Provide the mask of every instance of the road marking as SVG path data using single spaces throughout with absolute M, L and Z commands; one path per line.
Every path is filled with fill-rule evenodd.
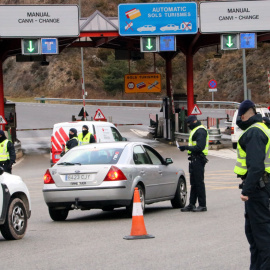
M 220 150 L 209 150 L 208 153 L 209 155 L 222 158 L 227 159 L 232 159 L 236 160 L 237 157 L 236 150 L 232 149 L 222 149 Z
M 129 129 L 138 136 L 141 137 L 147 137 L 147 136 L 149 132 L 145 131 L 143 131 L 135 129 Z

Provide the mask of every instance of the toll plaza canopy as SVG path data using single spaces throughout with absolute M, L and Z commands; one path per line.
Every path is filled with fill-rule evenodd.
M 140 36 L 121 36 L 119 33 L 119 21 L 117 17 L 107 17 L 99 11 L 95 11 L 91 16 L 84 18 L 80 18 L 79 27 L 79 37 L 58 37 L 59 52 L 68 47 L 82 47 L 105 48 L 119 50 L 126 50 L 130 52 L 130 58 L 135 57 L 136 59 L 136 54 L 132 54 L 132 52 L 140 52 Z M 166 60 L 166 85 L 168 97 L 172 98 L 171 81 L 171 61 L 178 52 L 182 52 L 186 57 L 187 77 L 187 91 L 188 113 L 189 115 L 194 105 L 193 82 L 193 55 L 201 48 L 209 46 L 220 45 L 220 33 L 202 33 L 198 31 L 198 32 L 194 34 L 176 35 L 176 51 L 172 52 L 162 52 L 158 53 Z M 17 56 L 22 54 L 21 43 L 21 38 L 0 38 L 0 59 L 2 62 L 0 65 L 0 84 L 3 84 L 2 71 L 2 64 L 4 60 L 11 56 Z M 257 33 L 257 42 L 268 42 L 270 39 L 270 32 L 262 31 Z

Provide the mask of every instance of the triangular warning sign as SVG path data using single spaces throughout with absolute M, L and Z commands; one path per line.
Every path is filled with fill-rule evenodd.
M 78 115 L 79 116 L 83 117 L 84 116 L 84 108 L 82 107 Z M 86 111 L 86 116 L 89 116 L 86 110 L 85 113 Z
M 193 109 L 191 113 L 191 115 L 201 115 L 202 113 L 197 105 L 195 104 Z
M 7 122 L 3 116 L 1 114 L 0 116 L 0 124 L 7 124 Z
M 95 117 L 94 115 L 94 119 L 95 121 L 100 120 L 106 120 L 105 116 L 103 114 L 99 108 L 96 112 Z

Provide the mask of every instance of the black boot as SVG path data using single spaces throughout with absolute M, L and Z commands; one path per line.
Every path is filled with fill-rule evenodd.
M 181 209 L 181 212 L 190 212 L 194 210 L 195 209 L 196 209 L 195 205 L 189 204 L 189 205 Z
M 202 212 L 207 211 L 207 207 L 205 206 L 206 207 L 200 206 L 199 206 L 191 211 L 196 212 Z

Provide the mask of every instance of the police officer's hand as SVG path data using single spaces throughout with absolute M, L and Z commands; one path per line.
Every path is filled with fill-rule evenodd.
M 179 148 L 181 151 L 185 151 L 186 150 L 186 146 L 179 146 Z
M 247 196 L 245 196 L 241 194 L 240 196 L 241 200 L 245 202 L 246 201 L 250 198 Z

